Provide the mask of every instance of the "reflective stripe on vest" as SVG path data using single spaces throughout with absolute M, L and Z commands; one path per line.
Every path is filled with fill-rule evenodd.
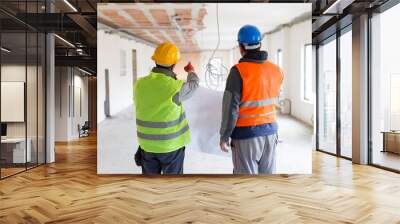
M 276 97 L 274 98 L 272 98 L 261 100 L 245 101 L 240 103 L 240 107 L 252 107 L 263 106 L 274 105 L 278 104 L 278 98 Z
M 273 111 L 265 113 L 259 114 L 239 114 L 239 118 L 248 118 L 259 117 L 263 117 L 268 115 L 275 114 L 276 111 L 274 109 Z
M 280 89 L 283 79 L 283 75 L 279 67 L 267 61 L 261 64 L 252 62 L 241 62 L 236 65 L 242 80 L 242 91 L 241 102 L 239 106 L 239 115 L 236 124 L 237 127 L 250 126 L 254 126 L 268 123 L 272 123 L 276 121 L 276 115 L 275 108 L 278 104 L 278 100 Z
M 185 113 L 182 113 L 180 117 L 177 119 L 173 121 L 165 122 L 157 122 L 145 121 L 138 119 L 136 119 L 136 124 L 140 126 L 152 128 L 164 128 L 171 127 L 177 125 L 183 121 L 186 118 Z
M 138 137 L 143 139 L 150 140 L 167 140 L 176 138 L 180 136 L 185 133 L 185 132 L 189 130 L 189 127 L 187 123 L 183 128 L 178 131 L 174 133 L 166 134 L 148 134 L 142 133 L 138 131 L 137 134 Z

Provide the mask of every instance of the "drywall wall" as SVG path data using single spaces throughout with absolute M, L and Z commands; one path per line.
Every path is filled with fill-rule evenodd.
M 282 64 L 282 68 L 285 74 L 285 80 L 283 86 L 283 96 L 291 100 L 291 115 L 304 122 L 310 125 L 313 125 L 314 115 L 314 102 L 309 102 L 302 99 L 302 81 L 303 63 L 302 65 L 303 57 L 303 50 L 305 45 L 311 43 L 311 20 L 308 20 L 289 27 L 285 27 L 280 30 L 279 31 L 266 36 L 263 40 L 263 46 L 266 46 L 269 56 L 269 58 L 272 62 L 277 63 L 277 53 L 278 49 L 282 50 L 283 59 Z M 313 80 L 313 87 L 315 84 L 315 80 Z M 315 94 L 315 86 L 313 91 Z
M 126 37 L 122 37 L 117 33 L 108 33 L 99 29 L 97 38 L 98 44 L 98 60 L 97 95 L 98 99 L 97 110 L 98 123 L 105 119 L 104 108 L 104 102 L 106 98 L 105 85 L 105 69 L 109 69 L 109 86 L 110 114 L 111 116 L 115 115 L 132 104 L 133 94 L 133 90 L 132 51 L 135 50 L 137 55 L 136 62 L 138 66 L 136 65 L 137 77 L 141 77 L 147 75 L 154 66 L 154 62 L 150 59 L 154 51 L 154 47 Z M 126 70 L 125 74 L 121 75 L 121 63 L 120 61 L 121 51 L 125 51 L 126 55 Z

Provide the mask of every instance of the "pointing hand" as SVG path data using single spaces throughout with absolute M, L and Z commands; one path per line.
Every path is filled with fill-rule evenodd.
M 189 62 L 184 68 L 185 71 L 188 72 L 194 72 L 194 68 L 191 64 L 191 62 Z

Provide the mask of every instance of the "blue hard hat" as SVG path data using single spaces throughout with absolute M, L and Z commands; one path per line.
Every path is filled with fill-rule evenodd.
M 261 33 L 258 28 L 252 25 L 246 25 L 242 27 L 241 28 L 238 33 L 238 42 L 244 44 L 256 44 L 261 42 Z

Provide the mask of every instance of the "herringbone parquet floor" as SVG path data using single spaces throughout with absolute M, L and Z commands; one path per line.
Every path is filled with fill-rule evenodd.
M 381 223 L 400 223 L 400 175 L 381 170 L 373 167 L 353 165 L 348 161 L 320 153 L 314 152 L 314 175 L 272 176 L 259 177 L 239 176 L 208 176 L 166 177 L 159 178 L 135 176 L 97 176 L 96 171 L 96 140 L 92 137 L 80 141 L 57 145 L 57 163 L 40 167 L 10 178 L 0 181 L 0 223 L 211 223 Z

